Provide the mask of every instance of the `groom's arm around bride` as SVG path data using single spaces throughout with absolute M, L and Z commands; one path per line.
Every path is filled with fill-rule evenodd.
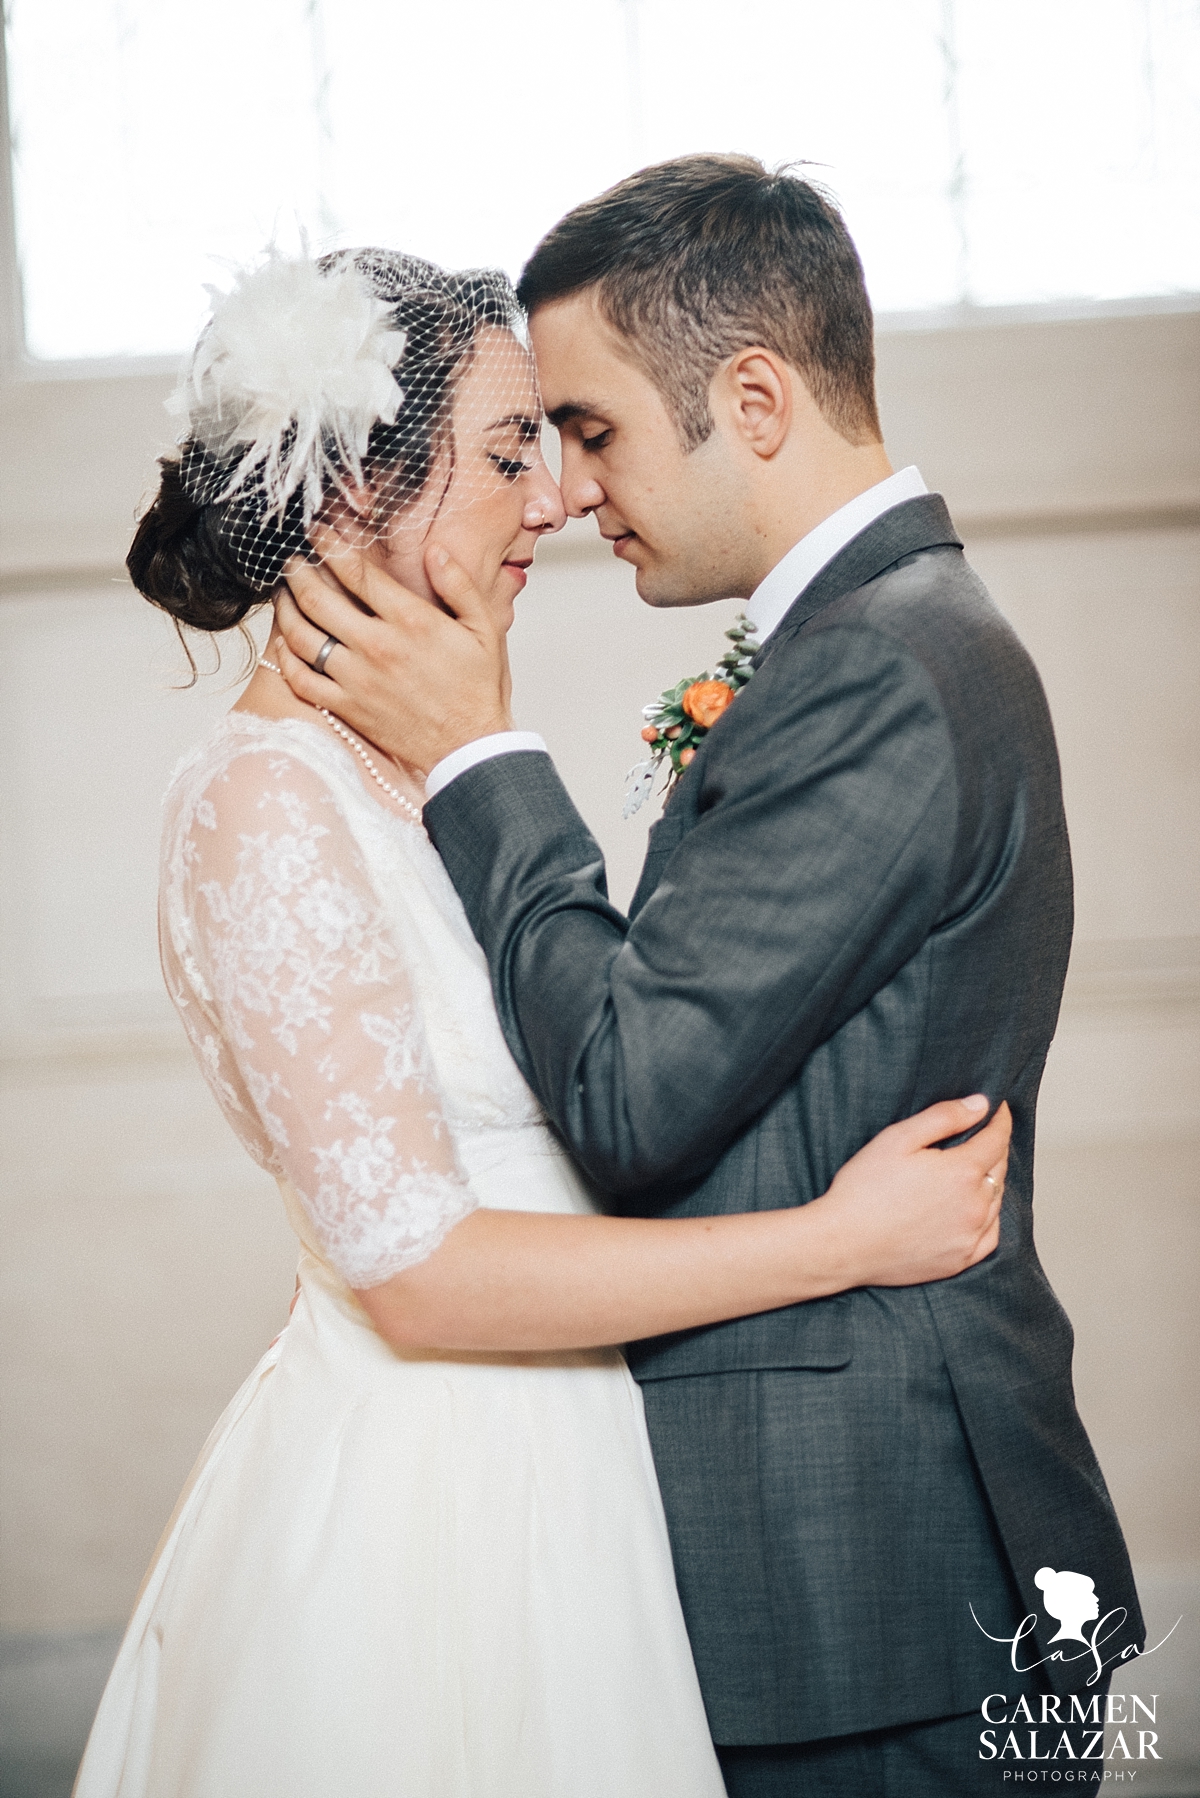
M 1140 1641 L 1138 1606 L 1120 1530 L 1072 1398 L 1070 1327 L 1039 1266 L 1032 1233 L 1033 1112 L 1065 975 L 1071 928 L 1070 866 L 1051 723 L 1034 667 L 967 564 L 943 501 L 886 464 L 875 418 L 868 304 L 854 250 L 835 211 L 803 181 L 769 177 L 746 159 L 697 158 L 643 173 L 565 219 L 536 251 L 523 280 L 548 412 L 562 431 L 567 509 L 594 514 L 655 605 L 743 595 L 764 639 L 753 679 L 709 733 L 656 827 L 628 920 L 607 902 L 601 855 L 543 752 L 486 754 L 441 786 L 435 769 L 425 819 L 487 954 L 507 1041 L 553 1121 L 617 1211 L 679 1217 L 803 1204 L 882 1126 L 948 1094 L 979 1090 L 1010 1103 L 1014 1123 L 1000 1250 L 957 1279 L 926 1287 L 864 1291 L 632 1346 L 628 1359 L 643 1388 L 682 1596 L 715 1741 L 726 1744 L 800 1743 L 974 1713 L 991 1689 L 1026 1690 L 991 1636 L 1008 1636 L 1039 1603 L 1033 1575 L 1047 1564 L 1091 1575 L 1105 1611 L 1128 1609 L 1124 1640 Z M 437 653 L 396 648 L 385 678 L 408 681 L 401 723 L 364 710 L 386 680 L 347 652 L 317 697 L 423 768 L 507 723 L 500 656 L 456 649 L 463 627 L 438 619 Z M 1040 1680 L 1066 1692 L 1092 1668 L 1050 1663 Z M 304 608 L 336 635 L 337 623 L 303 582 Z M 481 729 L 444 723 L 465 711 L 464 682 Z

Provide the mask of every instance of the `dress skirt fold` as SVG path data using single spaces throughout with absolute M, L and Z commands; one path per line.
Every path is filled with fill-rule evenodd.
M 145 1583 L 93 1729 L 75 1798 L 674 1798 L 720 1798 L 723 1791 L 683 1626 L 638 1389 L 615 1350 L 539 1355 L 400 1355 L 384 1345 L 332 1270 L 305 1252 L 293 1318 L 228 1407 L 201 1456 Z

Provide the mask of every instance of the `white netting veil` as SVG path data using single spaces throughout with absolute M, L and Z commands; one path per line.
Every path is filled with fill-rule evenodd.
M 189 501 L 205 512 L 212 533 L 246 585 L 265 596 L 278 585 L 289 557 L 311 554 L 311 532 L 318 521 L 335 529 L 342 540 L 361 548 L 398 529 L 426 530 L 434 518 L 474 503 L 521 473 L 529 446 L 536 447 L 540 407 L 520 309 L 508 277 L 492 269 L 449 272 L 416 257 L 372 248 L 341 251 L 316 259 L 270 251 L 257 267 L 238 272 L 230 292 L 209 289 L 213 311 L 168 408 L 181 422 L 179 475 Z

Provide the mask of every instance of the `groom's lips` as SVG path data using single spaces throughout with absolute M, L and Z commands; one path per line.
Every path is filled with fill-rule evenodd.
M 620 557 L 625 547 L 635 541 L 636 533 L 626 532 L 607 539 L 612 542 L 614 555 Z

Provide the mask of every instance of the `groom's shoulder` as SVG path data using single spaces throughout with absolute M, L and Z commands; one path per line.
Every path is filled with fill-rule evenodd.
M 954 696 L 956 710 L 970 695 L 987 688 L 995 701 L 1001 689 L 1016 699 L 1025 694 L 1041 696 L 1040 680 L 1026 649 L 959 547 L 938 546 L 910 553 L 861 586 L 837 598 L 810 621 L 806 631 L 816 634 L 831 631 L 884 639 L 903 658 L 923 670 L 945 699 Z
M 914 649 L 949 632 L 952 640 L 967 644 L 994 634 L 1011 635 L 1010 628 L 960 547 L 940 545 L 914 551 L 897 560 L 874 577 L 836 598 L 810 621 L 809 629 L 858 628 L 882 633 Z
M 1044 690 L 1030 656 L 957 544 L 915 548 L 866 580 L 833 598 L 796 628 L 786 632 L 764 661 L 758 708 L 749 708 L 743 722 L 748 729 L 755 721 L 750 711 L 796 712 L 799 725 L 807 731 L 810 712 L 841 698 L 853 712 L 894 714 L 898 731 L 920 731 L 934 750 L 953 759 L 991 760 L 998 742 L 1025 744 L 1029 754 L 1048 763 L 1053 760 L 1053 732 Z

